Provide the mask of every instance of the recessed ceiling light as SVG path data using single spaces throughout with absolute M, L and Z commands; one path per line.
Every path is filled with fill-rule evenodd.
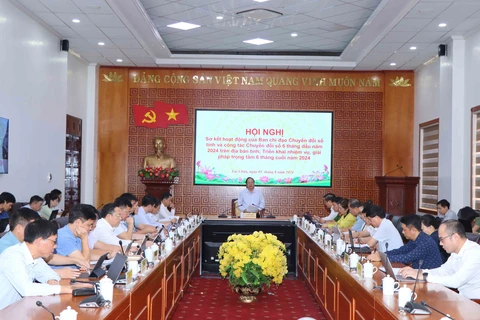
M 80 20 L 78 19 L 72 19 L 72 22 L 76 23 L 80 23 Z
M 441 23 L 437 26 L 442 28 L 447 26 L 447 24 L 445 23 Z
M 167 25 L 167 27 L 174 28 L 182 30 L 188 30 L 200 27 L 200 25 L 193 24 L 184 22 L 180 22 L 178 23 Z
M 123 60 L 122 59 L 118 59 L 115 61 L 119 62 L 123 62 Z
M 256 45 L 261 45 L 271 43 L 274 41 L 258 38 L 254 38 L 256 39 L 246 40 L 242 42 Z
M 255 2 L 259 2 L 260 3 L 270 1 L 268 0 L 252 0 Z
M 292 38 L 293 37 L 297 37 L 299 35 L 296 33 L 291 33 Z
M 223 20 L 224 17 L 222 16 L 217 16 L 216 19 L 219 20 Z
M 98 42 L 99 47 L 100 46 L 104 46 L 106 44 L 103 42 Z
M 416 46 L 412 46 L 408 49 L 412 50 L 416 50 L 418 48 Z
M 396 66 L 396 64 L 397 63 L 394 62 L 390 63 L 390 66 Z

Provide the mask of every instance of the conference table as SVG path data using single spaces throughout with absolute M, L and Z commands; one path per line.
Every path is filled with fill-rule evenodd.
M 79 302 L 86 298 L 85 296 L 74 297 L 70 294 L 65 294 L 41 297 L 26 297 L 0 311 L 0 319 L 43 320 L 52 320 L 52 315 L 36 305 L 36 301 L 40 301 L 57 316 L 70 305 L 78 313 L 77 320 L 84 320 L 101 319 L 112 320 L 143 319 L 147 320 L 151 319 L 160 320 L 170 318 L 183 294 L 184 290 L 188 285 L 192 276 L 198 275 L 200 258 L 200 234 L 201 228 L 199 224 L 181 240 L 177 243 L 172 251 L 166 254 L 128 289 L 121 285 L 115 285 L 113 302 L 110 307 L 88 308 L 79 308 Z M 68 284 L 68 280 L 61 280 L 63 284 Z
M 220 220 L 212 217 L 197 226 L 179 242 L 171 252 L 161 258 L 159 262 L 136 281 L 129 290 L 117 284 L 114 289 L 114 298 L 111 307 L 89 308 L 79 308 L 77 304 L 86 297 L 74 297 L 69 294 L 41 297 L 27 297 L 0 311 L 0 319 L 32 319 L 45 320 L 52 319 L 51 314 L 36 305 L 36 301 L 40 301 L 57 315 L 69 305 L 78 312 L 78 320 L 89 319 L 125 320 L 130 319 L 161 320 L 171 318 L 192 277 L 200 274 L 202 238 L 208 239 L 209 235 L 205 234 L 209 226 L 222 224 L 230 228 L 243 225 L 254 226 L 258 224 L 260 230 L 270 224 L 272 228 L 281 227 L 290 228 L 288 232 L 292 231 L 295 237 L 292 244 L 295 248 L 298 277 L 306 282 L 307 286 L 328 319 L 345 320 L 370 319 L 439 319 L 443 317 L 433 311 L 431 315 L 415 315 L 403 314 L 398 311 L 398 300 L 397 293 L 393 296 L 383 296 L 382 291 L 374 287 L 381 285 L 384 274 L 379 271 L 375 273 L 373 279 L 362 279 L 354 272 L 345 267 L 330 249 L 326 248 L 305 230 L 286 219 L 264 220 L 254 219 L 250 221 L 239 219 Z M 418 295 L 416 302 L 423 300 L 442 311 L 449 314 L 455 319 L 480 319 L 480 305 L 441 285 L 429 283 L 418 283 L 416 291 Z M 226 236 L 229 230 L 222 230 L 222 236 Z M 413 289 L 413 284 L 408 282 L 407 286 Z

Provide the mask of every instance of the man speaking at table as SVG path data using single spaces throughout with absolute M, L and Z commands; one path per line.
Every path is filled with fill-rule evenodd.
M 238 203 L 242 218 L 244 212 L 257 212 L 265 208 L 265 203 L 264 198 L 261 192 L 255 189 L 255 180 L 251 177 L 246 178 L 246 188 L 240 194 L 238 199 Z

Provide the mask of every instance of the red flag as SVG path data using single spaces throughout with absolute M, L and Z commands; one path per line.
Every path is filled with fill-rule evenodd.
M 149 128 L 156 128 L 161 127 L 166 128 L 167 126 L 166 118 L 161 116 L 159 108 L 153 107 L 155 108 L 144 107 L 146 106 L 133 105 L 133 110 L 135 122 L 135 126 L 141 126 Z
M 158 110 L 158 115 L 157 113 L 158 118 L 162 123 L 166 123 L 166 126 L 170 125 L 181 124 L 188 124 L 188 114 L 186 105 L 180 104 L 169 104 L 162 102 L 156 101 L 158 102 L 154 102 L 155 109 Z

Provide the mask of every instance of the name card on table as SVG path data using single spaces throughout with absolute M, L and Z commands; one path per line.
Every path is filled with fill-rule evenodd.
M 337 244 L 335 243 L 333 243 L 333 251 L 336 255 L 337 251 Z
M 243 214 L 243 218 L 246 219 L 256 219 L 257 215 L 257 213 L 253 212 L 244 212 Z
M 133 269 L 132 271 L 131 269 L 127 271 L 125 275 L 126 277 L 126 288 L 130 288 L 133 284 Z
M 363 278 L 363 265 L 360 261 L 358 262 L 357 263 L 357 273 L 358 277 Z
M 148 268 L 148 263 L 147 259 L 142 259 L 141 264 L 141 274 L 144 275 L 145 275 Z
M 153 254 L 153 256 L 154 264 L 158 259 L 159 261 L 159 250 L 155 250 Z

